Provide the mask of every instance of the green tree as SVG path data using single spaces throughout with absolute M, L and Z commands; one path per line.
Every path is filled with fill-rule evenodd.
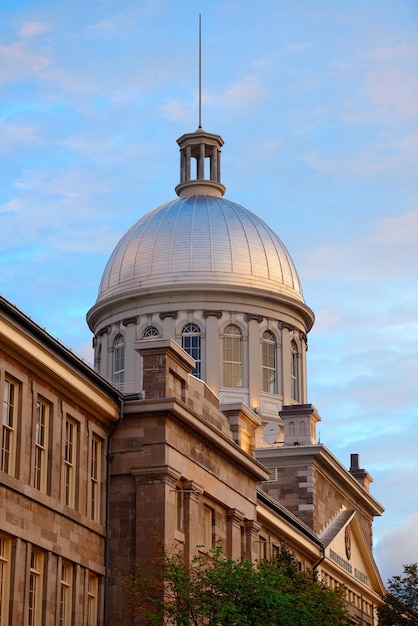
M 186 567 L 180 550 L 169 554 L 160 552 L 154 574 L 146 573 L 141 567 L 136 567 L 135 572 L 122 577 L 122 586 L 127 595 L 130 614 L 140 618 L 140 623 L 149 626 L 175 625 L 180 626 L 333 626 L 349 624 L 344 599 L 344 588 L 332 590 L 315 579 L 312 574 L 299 571 L 298 563 L 290 552 L 284 547 L 274 559 L 254 564 L 247 560 L 235 560 L 226 557 L 220 548 L 208 553 L 201 553 L 193 561 L 190 567 Z
M 404 571 L 402 575 L 395 576 L 388 580 L 387 593 L 384 598 L 384 604 L 378 609 L 379 619 L 379 626 L 418 626 L 418 563 L 413 564 L 404 565 Z

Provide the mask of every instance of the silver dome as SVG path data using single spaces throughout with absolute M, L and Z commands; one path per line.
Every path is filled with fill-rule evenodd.
M 278 236 L 257 216 L 241 206 L 224 198 L 205 195 L 191 195 L 168 202 L 148 213 L 129 229 L 117 245 L 108 262 L 101 281 L 97 302 L 120 296 L 137 295 L 144 291 L 179 286 L 197 285 L 271 292 L 304 302 L 300 280 L 290 255 Z

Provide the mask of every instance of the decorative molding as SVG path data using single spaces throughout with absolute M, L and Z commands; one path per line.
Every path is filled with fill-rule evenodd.
M 105 334 L 107 334 L 110 332 L 111 328 L 109 325 L 104 327 L 97 332 L 97 337 L 101 337 Z
M 256 321 L 260 324 L 263 320 L 264 319 L 263 316 L 259 315 L 246 313 L 244 316 L 245 321 L 248 322 L 252 320 Z
M 204 310 L 202 314 L 205 319 L 211 316 L 213 316 L 217 318 L 217 319 L 221 319 L 222 315 L 222 311 L 216 310 Z
M 176 483 L 181 477 L 181 473 L 169 465 L 164 465 L 160 466 L 143 468 L 132 468 L 131 473 L 135 479 L 137 485 L 140 484 L 153 484 L 164 483 L 172 485 L 175 487 Z
M 300 330 L 299 336 L 300 340 L 304 341 L 306 345 L 306 349 L 308 349 L 308 341 L 307 334 L 301 331 Z
M 230 522 L 234 522 L 234 521 L 239 523 L 244 521 L 245 517 L 244 513 L 235 508 L 229 508 L 231 509 L 227 509 L 226 513 L 227 521 Z
M 164 311 L 166 312 L 161 312 L 159 315 L 160 320 L 164 320 L 167 318 L 177 319 L 178 313 L 178 311 Z
M 294 330 L 294 326 L 293 325 L 283 321 L 279 321 L 278 326 L 280 330 L 285 329 L 292 331 Z
M 134 316 L 127 318 L 123 319 L 122 323 L 124 326 L 128 326 L 130 324 L 138 324 L 140 318 L 138 317 L 140 316 Z

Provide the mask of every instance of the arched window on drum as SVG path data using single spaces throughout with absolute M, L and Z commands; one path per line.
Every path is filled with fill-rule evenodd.
M 150 338 L 154 338 L 159 336 L 159 332 L 157 328 L 153 326 L 148 326 L 143 333 L 142 338 L 145 339 Z
M 231 387 L 238 388 L 243 387 L 243 372 L 242 349 L 242 337 L 240 329 L 236 326 L 231 324 L 225 328 L 223 342 L 223 383 L 225 387 Z
M 118 387 L 122 386 L 124 382 L 125 355 L 125 338 L 120 334 L 116 336 L 116 337 L 113 343 L 113 383 Z
M 296 342 L 292 339 L 291 346 L 291 399 L 294 401 L 299 402 L 300 397 L 300 393 L 299 389 L 300 385 L 299 368 L 299 359 L 298 350 Z
M 191 323 L 183 327 L 182 336 L 182 348 L 195 360 L 196 364 L 195 368 L 193 369 L 191 373 L 198 378 L 201 378 L 201 331 L 198 325 Z
M 270 393 L 277 393 L 277 365 L 276 356 L 277 352 L 276 345 L 276 339 L 274 335 L 271 331 L 264 331 L 262 339 L 262 391 Z

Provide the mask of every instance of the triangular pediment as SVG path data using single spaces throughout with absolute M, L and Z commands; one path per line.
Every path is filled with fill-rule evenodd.
M 326 558 L 337 565 L 349 578 L 353 578 L 355 582 L 365 586 L 381 596 L 385 593 L 385 589 L 372 554 L 370 547 L 359 522 L 357 514 L 354 510 L 343 510 L 325 531 L 320 538 L 324 545 Z

